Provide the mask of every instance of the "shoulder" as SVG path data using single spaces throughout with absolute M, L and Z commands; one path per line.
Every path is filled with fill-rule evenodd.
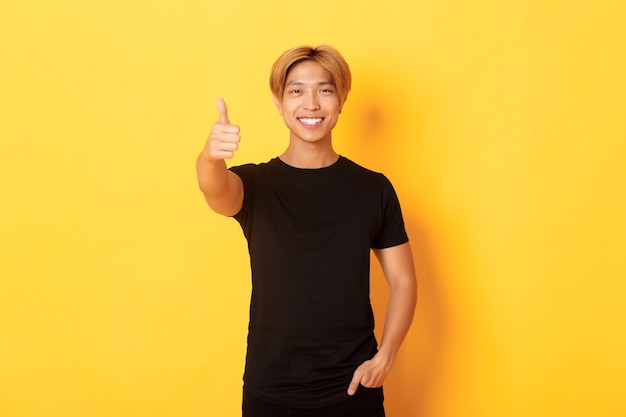
M 354 176 L 360 178 L 364 181 L 372 183 L 376 183 L 382 185 L 392 185 L 388 179 L 383 173 L 372 170 L 365 167 L 347 158 L 342 156 L 341 158 L 342 168 L 344 172 L 349 173 Z
M 228 169 L 233 172 L 243 178 L 243 177 L 251 175 L 258 173 L 269 171 L 276 169 L 277 163 L 278 158 L 274 158 L 266 162 L 258 163 L 249 163 L 238 165 L 233 166 Z
M 339 160 L 339 161 L 344 169 L 347 169 L 357 171 L 366 174 L 380 174 L 363 166 L 344 156 L 341 156 Z

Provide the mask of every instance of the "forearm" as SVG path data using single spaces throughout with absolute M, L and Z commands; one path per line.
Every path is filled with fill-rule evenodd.
M 207 198 L 217 198 L 228 189 L 228 170 L 225 161 L 222 159 L 216 159 L 212 158 L 203 151 L 198 157 L 196 163 L 197 178 L 200 189 Z
M 379 349 L 379 353 L 385 357 L 390 367 L 394 360 L 398 351 L 408 332 L 413 318 L 417 300 L 417 283 L 412 277 L 394 285 L 390 289 L 388 304 L 383 332 Z

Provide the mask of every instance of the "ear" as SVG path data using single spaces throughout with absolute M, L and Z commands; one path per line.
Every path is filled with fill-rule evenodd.
M 279 113 L 282 117 L 283 113 L 282 104 L 278 98 L 274 96 L 273 98 L 274 102 L 275 105 L 278 110 Z

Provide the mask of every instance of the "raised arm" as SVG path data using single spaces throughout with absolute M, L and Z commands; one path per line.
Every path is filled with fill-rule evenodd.
M 243 185 L 241 179 L 235 174 L 227 169 L 225 159 L 232 158 L 240 140 L 239 127 L 230 123 L 225 102 L 221 98 L 217 101 L 219 116 L 219 120 L 214 124 L 204 148 L 198 157 L 196 163 L 196 167 L 199 186 L 209 206 L 217 213 L 228 216 L 235 215 L 241 208 L 243 201 Z
M 382 386 L 385 379 L 392 366 L 398 351 L 408 331 L 413 318 L 417 299 L 417 283 L 411 249 L 408 242 L 401 245 L 373 251 L 380 262 L 390 290 L 385 323 L 378 353 L 370 360 L 363 363 L 355 372 L 351 383 L 348 388 L 348 394 L 353 395 L 358 388 L 359 384 L 370 388 Z

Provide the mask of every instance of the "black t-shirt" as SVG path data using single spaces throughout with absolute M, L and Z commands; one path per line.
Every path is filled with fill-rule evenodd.
M 302 169 L 289 166 L 276 157 L 267 163 L 242 165 L 230 168 L 242 179 L 244 186 L 243 207 L 235 217 L 247 238 L 252 272 L 252 289 L 246 366 L 244 378 L 246 389 L 254 396 L 274 403 L 303 408 L 315 408 L 330 405 L 347 398 L 346 391 L 355 369 L 377 352 L 377 342 L 373 332 L 374 319 L 369 297 L 370 249 L 392 247 L 408 241 L 398 200 L 392 185 L 384 175 L 368 170 L 341 156 L 334 165 L 319 169 Z

